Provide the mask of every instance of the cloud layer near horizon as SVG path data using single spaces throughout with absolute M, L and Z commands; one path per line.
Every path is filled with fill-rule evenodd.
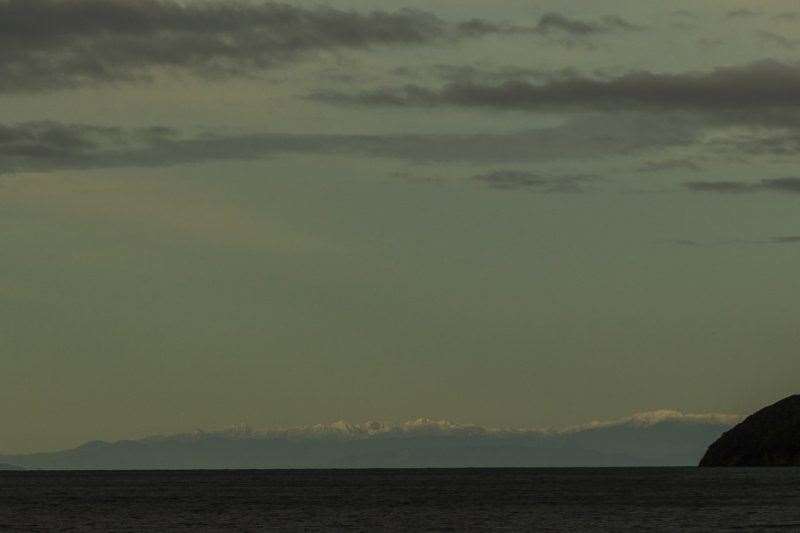
M 763 179 L 756 182 L 734 181 L 690 181 L 684 185 L 690 190 L 698 192 L 727 193 L 739 194 L 744 193 L 769 192 L 784 193 L 800 193 L 800 178 L 794 177 L 784 177 L 780 178 Z
M 682 122 L 656 121 L 634 116 L 619 120 L 615 129 L 597 137 L 591 127 L 602 118 L 589 116 L 556 126 L 509 133 L 437 134 L 385 134 L 363 135 L 257 133 L 253 134 L 191 133 L 169 127 L 127 128 L 53 122 L 33 122 L 0 126 L 0 172 L 56 170 L 66 168 L 92 168 L 130 166 L 162 166 L 216 160 L 256 159 L 283 154 L 302 153 L 343 154 L 401 159 L 418 162 L 466 161 L 480 163 L 537 161 L 570 157 L 598 157 L 610 151 L 631 153 L 655 147 L 678 146 L 690 143 L 698 132 Z M 478 180 L 494 186 L 522 184 L 524 175 L 486 175 Z
M 355 104 L 376 106 L 431 107 L 437 106 L 482 107 L 504 110 L 554 111 L 612 111 L 621 109 L 659 111 L 697 111 L 708 113 L 739 111 L 758 111 L 800 107 L 797 94 L 800 89 L 800 65 L 767 60 L 740 66 L 720 67 L 708 71 L 669 73 L 640 71 L 604 78 L 592 77 L 573 72 L 561 72 L 539 84 L 517 78 L 493 84 L 473 79 L 451 82 L 440 88 L 429 88 L 412 84 L 397 88 L 384 88 L 352 94 L 322 92 L 315 95 L 316 99 L 333 104 Z

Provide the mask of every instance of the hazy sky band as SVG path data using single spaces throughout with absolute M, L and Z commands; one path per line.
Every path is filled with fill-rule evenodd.
M 329 2 L 0 0 L 0 225 L 5 256 L 0 273 L 0 420 L 0 452 L 62 448 L 95 438 L 114 439 L 247 423 L 255 427 L 299 426 L 343 419 L 400 421 L 426 416 L 485 427 L 565 427 L 655 410 L 744 413 L 793 391 L 798 304 L 792 293 L 798 256 L 800 118 L 799 15 L 781 1 L 572 1 L 445 2 L 354 0 Z

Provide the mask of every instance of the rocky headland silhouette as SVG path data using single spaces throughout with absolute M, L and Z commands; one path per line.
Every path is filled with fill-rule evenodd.
M 743 467 L 760 466 L 800 466 L 800 395 L 793 395 L 756 412 L 725 433 L 711 445 L 700 462 L 700 467 L 739 466 Z

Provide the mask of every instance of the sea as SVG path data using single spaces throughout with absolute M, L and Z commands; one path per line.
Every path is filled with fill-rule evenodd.
M 549 468 L 545 469 L 467 469 L 188 471 L 44 471 L 0 472 L 0 531 L 383 531 L 800 531 L 800 468 L 736 468 L 710 469 L 688 468 Z

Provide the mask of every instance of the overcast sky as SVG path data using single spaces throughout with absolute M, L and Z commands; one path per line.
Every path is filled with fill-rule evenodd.
M 425 416 L 493 427 L 566 426 L 660 408 L 742 414 L 796 391 L 800 252 L 800 10 L 790 1 L 525 0 L 262 2 L 135 0 L 0 0 L 0 452 L 58 449 L 96 438 L 115 439 L 247 423 L 255 427 L 307 424 L 341 419 L 397 421 Z

